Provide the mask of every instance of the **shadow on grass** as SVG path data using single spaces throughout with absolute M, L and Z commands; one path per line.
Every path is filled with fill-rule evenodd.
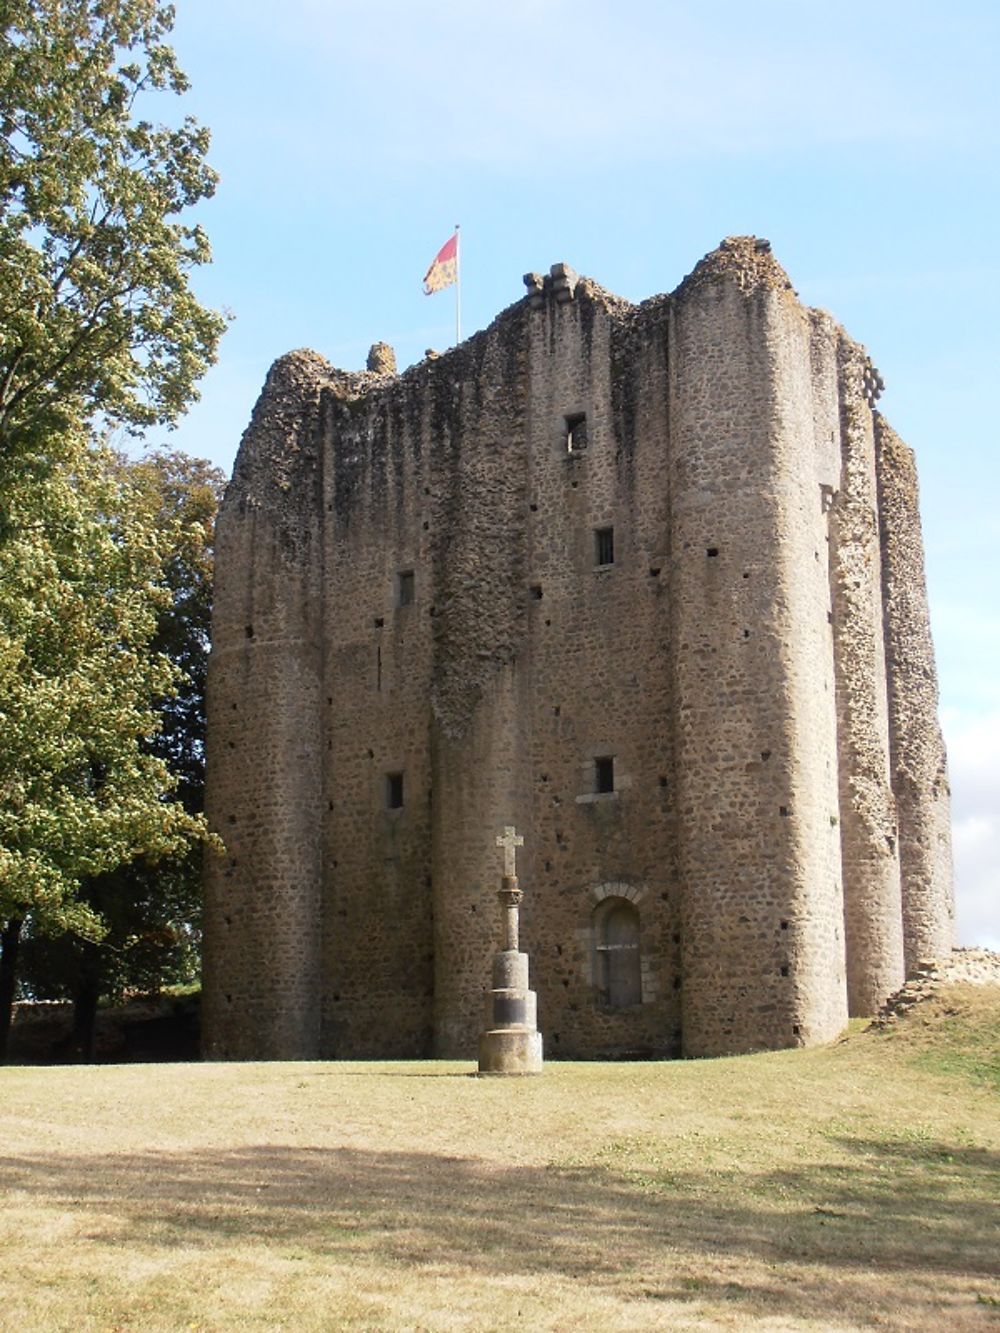
M 937 1292 L 959 1293 L 969 1306 L 998 1270 L 996 1197 L 1000 1196 L 1000 1158 L 993 1153 L 938 1144 L 843 1139 L 836 1141 L 847 1160 L 753 1175 L 579 1167 L 502 1166 L 433 1154 L 263 1146 L 233 1150 L 92 1157 L 52 1154 L 0 1161 L 0 1185 L 67 1214 L 95 1215 L 100 1240 L 109 1245 L 191 1246 L 224 1254 L 226 1246 L 246 1242 L 310 1252 L 328 1262 L 371 1256 L 376 1260 L 468 1275 L 556 1275 L 638 1299 L 739 1301 L 742 1308 L 795 1318 L 814 1318 L 829 1306 L 831 1280 L 841 1314 L 870 1314 L 873 1286 L 904 1327 L 922 1327 Z

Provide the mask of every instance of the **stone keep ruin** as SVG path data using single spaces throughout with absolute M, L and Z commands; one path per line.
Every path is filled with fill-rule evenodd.
M 374 349 L 367 373 L 338 371 L 313 352 L 293 352 L 274 363 L 242 444 L 218 523 L 216 604 L 209 688 L 209 817 L 228 847 L 208 868 L 205 915 L 204 1048 L 210 1058 L 474 1057 L 498 934 L 494 895 L 500 864 L 494 837 L 507 824 L 526 835 L 517 867 L 527 891 L 520 925 L 550 1056 L 712 1055 L 826 1042 L 854 1015 L 872 1014 L 922 960 L 952 948 L 953 920 L 948 800 L 912 454 L 873 407 L 882 384 L 867 355 L 826 313 L 803 308 L 765 240 L 733 237 L 704 259 L 673 293 L 633 306 L 559 264 L 480 334 L 397 375 L 388 348 Z

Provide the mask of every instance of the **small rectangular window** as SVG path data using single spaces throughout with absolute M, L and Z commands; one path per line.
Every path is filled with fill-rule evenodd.
M 415 578 L 413 569 L 398 572 L 397 579 L 397 596 L 396 601 L 398 607 L 404 607 L 413 604 L 415 596 Z
M 386 803 L 388 809 L 399 809 L 403 807 L 403 772 L 386 774 Z
M 586 413 L 575 413 L 564 417 L 566 436 L 566 446 L 567 452 L 574 453 L 586 449 L 588 442 Z
M 594 762 L 595 768 L 595 793 L 601 793 L 614 792 L 614 756 L 604 756 L 595 758 Z
M 595 564 L 599 566 L 610 565 L 614 563 L 614 529 L 610 527 L 595 529 Z

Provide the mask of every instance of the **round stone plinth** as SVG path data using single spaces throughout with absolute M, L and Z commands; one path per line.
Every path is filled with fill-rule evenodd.
M 486 993 L 485 1016 L 485 1026 L 486 1030 L 521 1029 L 532 1031 L 537 1030 L 537 997 L 535 992 L 518 989 L 496 989 Z
M 493 989 L 515 989 L 527 991 L 529 985 L 528 978 L 528 954 L 513 950 L 501 952 L 495 955 L 493 963 Z
M 543 1062 L 542 1047 L 542 1035 L 536 1031 L 504 1029 L 488 1031 L 480 1037 L 478 1071 L 480 1075 L 516 1076 L 542 1073 Z

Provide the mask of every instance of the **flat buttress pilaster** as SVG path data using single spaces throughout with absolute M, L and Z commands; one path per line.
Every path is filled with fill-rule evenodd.
M 494 839 L 508 825 L 526 828 L 527 802 L 518 795 L 525 788 L 519 764 L 519 709 L 515 668 L 507 667 L 487 686 L 466 732 L 451 738 L 437 725 L 432 736 L 432 770 L 435 795 L 432 828 L 432 855 L 434 894 L 434 1055 L 443 1058 L 470 1058 L 476 1054 L 482 1026 L 483 997 L 490 984 L 492 958 L 502 944 L 496 896 L 503 861 Z

